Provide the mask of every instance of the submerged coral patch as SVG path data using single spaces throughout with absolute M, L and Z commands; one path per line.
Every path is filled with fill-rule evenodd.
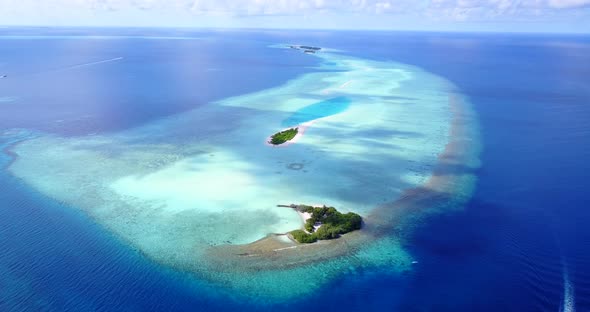
M 454 172 L 452 165 L 459 161 L 465 166 L 477 166 L 476 161 L 470 162 L 477 153 L 477 132 L 467 103 L 448 81 L 418 68 L 397 63 L 366 60 L 323 51 L 308 57 L 320 57 L 324 61 L 318 72 L 306 74 L 277 87 L 229 98 L 130 130 L 89 137 L 62 137 L 43 135 L 24 141 L 12 150 L 18 158 L 9 167 L 10 172 L 41 192 L 81 210 L 144 255 L 165 266 L 192 273 L 195 277 L 220 287 L 234 289 L 251 298 L 291 298 L 313 290 L 352 268 L 375 266 L 390 268 L 392 272 L 409 270 L 412 259 L 403 248 L 401 233 L 422 215 L 465 199 L 474 181 L 468 171 Z M 302 227 L 302 221 L 296 211 L 275 207 L 286 201 L 335 206 L 343 213 L 353 212 L 361 215 L 367 225 L 338 239 L 300 246 L 284 238 L 283 234 Z M 310 122 L 303 139 L 287 148 L 269 148 L 263 140 L 286 124 Z M 219 116 L 233 116 L 220 123 Z M 290 284 L 289 290 L 279 286 Z
M 287 168 L 293 170 L 299 170 L 303 169 L 305 165 L 302 163 L 291 163 L 287 165 Z

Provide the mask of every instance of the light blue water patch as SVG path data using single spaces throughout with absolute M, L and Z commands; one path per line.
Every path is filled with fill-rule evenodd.
M 269 253 L 277 254 L 282 258 L 264 257 L 251 261 L 230 249 L 262 239 L 273 233 L 285 233 L 302 227 L 301 217 L 292 210 L 277 209 L 276 205 L 283 203 L 325 203 L 346 211 L 354 211 L 369 216 L 379 205 L 396 200 L 406 189 L 423 185 L 448 142 L 452 118 L 447 90 L 454 87 L 444 79 L 413 67 L 325 53 L 320 56 L 341 70 L 308 73 L 279 86 L 229 98 L 126 131 L 79 137 L 63 137 L 49 134 L 19 143 L 11 150 L 17 156 L 7 170 L 46 195 L 83 210 L 96 221 L 154 261 L 182 272 L 189 272 L 209 283 L 256 300 L 285 300 L 306 295 L 353 268 L 386 267 L 393 272 L 404 272 L 413 260 L 395 237 L 379 238 L 349 255 L 348 245 L 339 245 L 330 251 L 304 250 L 300 253 L 280 253 L 300 247 L 290 242 L 271 241 Z M 264 138 L 281 124 L 292 126 L 321 118 L 326 120 L 315 125 L 303 142 L 286 149 L 273 149 L 264 144 Z M 399 104 L 399 97 L 416 99 L 411 105 Z M 305 170 L 291 170 L 295 163 Z M 401 136 L 396 133 L 414 134 Z
M 289 117 L 282 122 L 282 126 L 288 127 L 295 126 L 306 122 L 340 113 L 348 109 L 352 101 L 347 97 L 341 96 L 315 103 L 304 107 L 296 111 Z
M 5 97 L 0 97 L 0 103 L 8 103 L 16 101 L 19 98 L 12 96 L 7 96 Z

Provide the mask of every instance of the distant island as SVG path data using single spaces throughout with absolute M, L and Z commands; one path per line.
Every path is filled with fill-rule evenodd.
M 298 128 L 296 127 L 292 128 L 276 133 L 270 137 L 270 139 L 269 143 L 273 145 L 279 145 L 291 140 L 296 136 L 298 132 Z
M 302 45 L 290 45 L 290 48 L 294 49 L 301 50 L 305 53 L 315 53 L 321 50 L 321 48 L 319 47 L 310 46 Z
M 335 209 L 337 208 L 324 206 L 320 207 L 316 207 L 305 205 L 277 205 L 280 207 L 287 207 L 295 209 L 306 218 L 304 230 L 294 230 L 289 233 L 298 243 L 313 243 L 319 240 L 326 240 L 338 238 L 340 235 L 361 229 L 362 224 L 362 220 L 361 216 L 355 213 L 351 212 L 343 214 Z

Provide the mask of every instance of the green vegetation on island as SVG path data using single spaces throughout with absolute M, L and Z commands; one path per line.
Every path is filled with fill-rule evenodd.
M 273 144 L 274 145 L 279 145 L 291 140 L 296 136 L 298 132 L 298 128 L 291 128 L 277 133 L 271 136 L 271 139 L 269 143 Z
M 290 233 L 297 242 L 302 243 L 312 243 L 318 240 L 326 240 L 338 238 L 341 235 L 361 228 L 362 224 L 362 220 L 361 216 L 355 213 L 351 212 L 344 214 L 340 213 L 333 207 L 317 207 L 302 205 L 296 206 L 290 205 L 299 211 L 305 213 L 310 213 L 311 217 L 305 222 L 305 230 L 295 230 Z
M 320 49 L 322 48 L 313 46 L 299 45 L 290 45 L 289 47 L 293 49 L 297 49 L 310 50 L 317 51 L 322 50 Z
M 305 52 L 303 53 L 314 54 L 322 49 L 319 47 L 310 46 L 302 45 L 290 45 L 289 47 L 297 50 Z
M 300 48 L 302 49 L 309 50 L 313 50 L 318 51 L 322 49 L 319 47 L 309 46 L 301 45 Z

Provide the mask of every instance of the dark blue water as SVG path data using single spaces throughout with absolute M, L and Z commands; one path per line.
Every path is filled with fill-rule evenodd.
M 179 273 L 167 272 L 142 258 L 137 252 L 130 250 L 93 223 L 71 209 L 31 191 L 12 178 L 2 175 L 0 181 L 2 209 L 0 209 L 0 247 L 2 251 L 0 258 L 0 311 L 134 311 L 157 310 L 186 310 L 190 307 L 206 306 L 216 310 L 225 305 L 220 300 L 214 301 L 206 296 L 200 297 L 195 295 L 187 281 Z
M 168 40 L 149 38 L 162 35 L 157 30 L 146 30 L 141 37 L 109 37 L 109 32 L 96 30 L 84 34 L 104 36 L 90 40 L 55 37 L 61 35 L 61 31 L 48 32 L 51 39 L 23 39 L 3 40 L 0 46 L 0 76 L 6 74 L 8 78 L 0 80 L 0 95 L 16 99 L 12 102 L 0 102 L 0 129 L 13 128 L 28 128 L 58 133 L 62 135 L 76 135 L 119 130 L 139 125 L 161 117 L 185 111 L 216 100 L 278 85 L 317 64 L 317 60 L 297 53 L 268 53 L 267 45 L 249 37 L 230 37 L 223 34 L 203 37 L 200 33 L 193 33 L 190 37 L 174 38 Z M 5 35 L 36 34 L 36 30 L 26 31 L 4 30 Z M 123 35 L 134 32 L 123 30 Z
M 322 32 L 226 32 L 215 40 L 162 42 L 142 40 L 56 41 L 22 40 L 0 45 L 0 69 L 15 79 L 0 81 L 0 95 L 19 97 L 16 101 L 0 104 L 0 129 L 19 127 L 72 134 L 123 129 L 187 109 L 219 97 L 276 85 L 314 64 L 308 58 L 265 51 L 266 43 L 301 42 L 343 49 L 363 57 L 409 63 L 448 78 L 468 95 L 480 119 L 483 148 L 475 197 L 460 211 L 433 217 L 417 229 L 407 246 L 419 262 L 411 273 L 396 277 L 372 270 L 344 276 L 311 297 L 279 308 L 283 310 L 328 311 L 560 311 L 563 306 L 565 270 L 569 273 L 577 311 L 590 311 L 590 221 L 588 182 L 590 149 L 590 38 L 569 36 L 337 32 L 329 34 Z M 261 307 L 240 307 L 240 301 L 217 297 L 198 287 L 178 273 L 169 272 L 130 250 L 75 210 L 35 193 L 17 180 L 1 172 L 0 185 L 0 311 L 123 310 L 257 310 Z M 63 71 L 57 76 L 49 75 L 50 70 L 123 56 L 139 63 L 126 65 L 126 71 L 98 67 L 90 74 Z M 197 74 L 184 69 L 184 65 L 234 68 L 238 71 L 225 75 L 223 70 Z M 157 96 L 164 89 L 178 94 L 171 99 Z M 154 60 L 154 68 L 138 65 L 145 58 Z M 94 122 L 72 122 L 83 115 Z M 247 77 L 231 84 L 224 81 L 237 77 Z M 244 54 L 234 52 L 243 46 Z M 54 119 L 65 120 L 55 126 Z M 144 30 L 160 35 L 162 31 Z M 188 84 L 187 75 L 195 79 Z

